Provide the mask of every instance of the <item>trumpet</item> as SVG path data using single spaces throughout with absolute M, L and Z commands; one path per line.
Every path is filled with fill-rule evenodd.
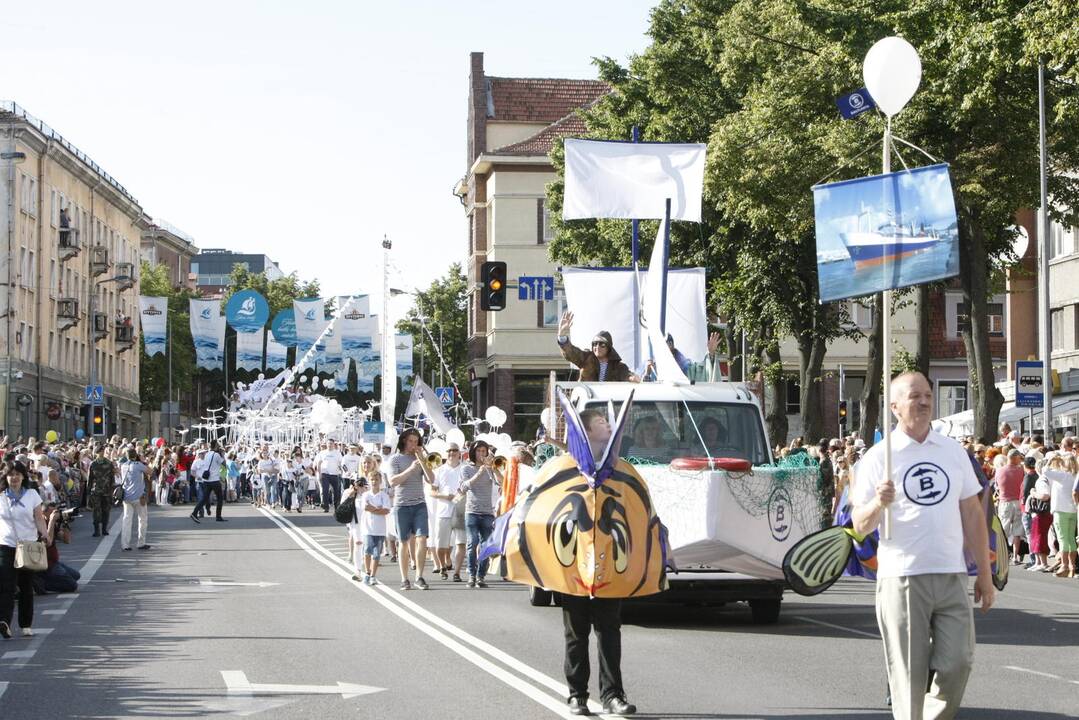
M 504 472 L 508 461 L 504 456 L 499 455 L 494 457 L 492 464 L 494 468 L 500 472 Z
M 438 467 L 445 462 L 441 454 L 437 452 L 431 452 L 426 455 L 426 462 L 432 469 Z

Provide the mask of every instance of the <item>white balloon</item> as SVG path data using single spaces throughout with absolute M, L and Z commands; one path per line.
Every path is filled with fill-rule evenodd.
M 260 373 L 257 379 L 260 380 L 260 381 L 265 379 L 265 375 L 266 374 Z
M 903 38 L 893 36 L 881 39 L 870 48 L 863 63 L 863 78 L 870 95 L 878 107 L 890 118 L 900 112 L 918 89 L 920 82 L 922 69 L 920 59 L 916 50 Z
M 465 444 L 465 437 L 464 432 L 457 428 L 453 428 L 446 433 L 446 441 L 449 443 L 456 443 L 459 448 L 463 448 Z
M 552 432 L 551 421 L 551 408 L 547 407 L 541 412 L 540 421 L 542 425 L 547 432 Z
M 328 388 L 332 386 L 333 386 L 334 382 L 333 378 L 327 378 L 323 380 L 323 386 Z
M 490 406 L 485 413 L 485 419 L 491 426 L 500 427 L 504 424 L 507 418 L 506 414 L 502 409 L 495 406 Z

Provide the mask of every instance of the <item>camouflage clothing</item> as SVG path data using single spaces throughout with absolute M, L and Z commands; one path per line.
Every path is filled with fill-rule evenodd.
M 89 470 L 88 491 L 89 505 L 93 512 L 93 520 L 96 535 L 98 530 L 107 531 L 112 501 L 112 495 L 115 484 L 115 468 L 112 462 L 104 458 L 97 458 L 92 463 Z

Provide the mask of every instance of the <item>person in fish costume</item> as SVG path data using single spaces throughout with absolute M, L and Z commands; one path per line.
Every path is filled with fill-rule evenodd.
M 529 493 L 518 500 L 504 526 L 500 552 L 504 555 L 507 579 L 560 593 L 565 633 L 565 672 L 570 692 L 569 711 L 577 716 L 590 714 L 587 702 L 590 670 L 588 647 L 590 630 L 594 628 L 599 648 L 600 691 L 605 713 L 631 715 L 637 709 L 626 700 L 620 669 L 621 646 L 620 617 L 622 599 L 656 594 L 667 589 L 666 564 L 667 553 L 666 532 L 656 513 L 646 484 L 630 464 L 618 458 L 622 434 L 632 401 L 632 391 L 615 420 L 610 406 L 606 416 L 598 410 L 586 410 L 580 415 L 559 389 L 558 396 L 566 416 L 568 453 L 551 459 L 540 470 Z

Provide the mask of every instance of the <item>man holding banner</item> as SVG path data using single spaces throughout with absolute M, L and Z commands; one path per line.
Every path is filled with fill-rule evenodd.
M 884 471 L 885 444 L 875 444 L 855 466 L 851 498 L 854 504 L 853 530 L 866 536 L 878 528 L 884 508 L 889 508 L 893 518 L 893 535 L 881 538 L 877 558 L 876 614 L 884 648 L 894 717 L 899 719 L 950 718 L 958 711 L 972 666 L 975 640 L 972 610 L 967 594 L 967 568 L 963 547 L 970 548 L 978 568 L 973 597 L 986 613 L 995 600 L 985 518 L 980 498 L 981 486 L 967 452 L 956 441 L 931 430 L 933 389 L 922 374 L 908 371 L 891 380 L 890 407 L 898 422 L 891 439 L 893 475 L 889 478 Z

